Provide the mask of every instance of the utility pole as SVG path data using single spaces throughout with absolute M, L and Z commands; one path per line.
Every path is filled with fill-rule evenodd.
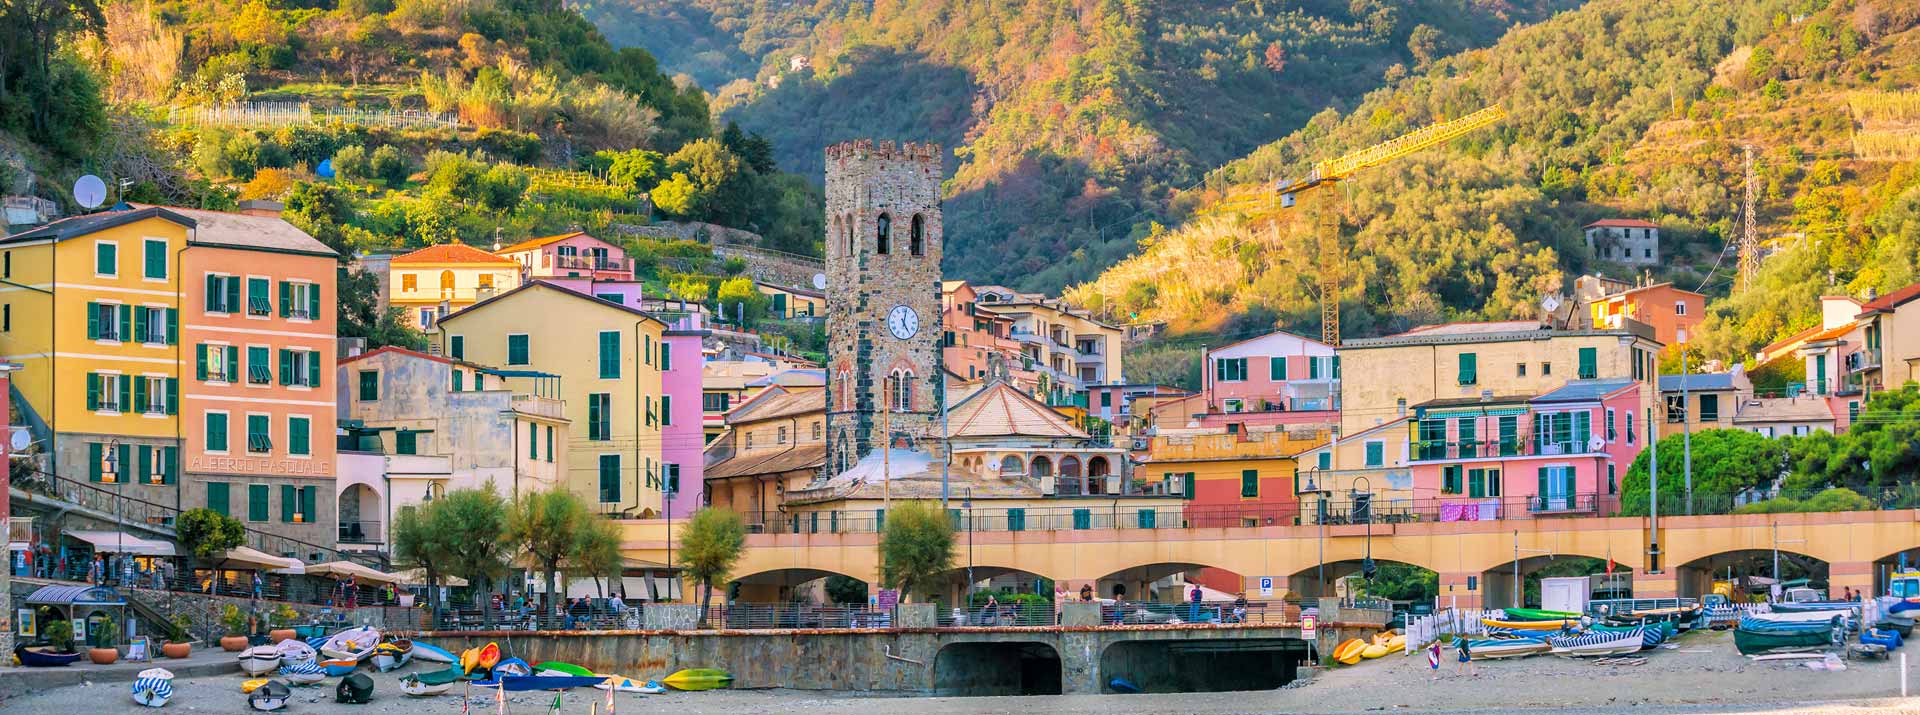
M 1650 452 L 1649 467 L 1650 492 L 1649 497 L 1649 527 L 1650 541 L 1648 555 L 1648 572 L 1661 573 L 1659 560 L 1660 554 L 1658 516 L 1658 435 L 1652 407 L 1648 407 L 1644 420 Z M 1653 367 L 1654 396 L 1658 399 L 1658 359 L 1650 361 Z
M 1684 338 L 1680 344 L 1683 368 L 1680 377 L 1682 392 L 1683 458 L 1683 477 L 1686 515 L 1692 516 L 1694 512 L 1691 473 L 1691 462 L 1690 427 L 1696 413 L 1690 400 L 1689 386 L 1690 372 L 1687 353 L 1687 343 Z
M 1743 145 L 1744 169 L 1743 230 L 1739 241 L 1738 270 L 1739 288 L 1744 291 L 1751 288 L 1759 267 L 1758 243 L 1756 224 L 1756 207 L 1757 183 L 1753 163 L 1753 145 Z
M 883 438 L 881 447 L 883 451 L 883 514 L 890 509 L 890 457 L 892 436 L 890 429 L 890 419 L 892 394 L 887 394 L 882 406 L 882 426 Z M 882 525 L 876 524 L 877 529 Z

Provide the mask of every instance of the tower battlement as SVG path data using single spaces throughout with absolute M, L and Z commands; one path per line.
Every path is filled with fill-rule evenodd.
M 859 159 L 906 160 L 939 163 L 942 158 L 940 145 L 936 143 L 907 142 L 899 143 L 890 140 L 856 139 L 828 146 L 825 151 L 826 159 L 831 160 L 852 158 Z

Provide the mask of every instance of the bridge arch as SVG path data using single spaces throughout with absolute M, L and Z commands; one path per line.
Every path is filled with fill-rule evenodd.
M 966 563 L 964 559 L 957 559 L 954 566 L 935 579 L 926 592 L 913 594 L 913 599 L 922 602 L 937 601 L 950 605 L 966 603 L 970 593 L 1006 592 L 1017 593 L 1034 593 L 1053 598 L 1053 580 L 1049 575 L 1016 565 L 995 561 Z
M 1755 596 L 1769 592 L 1771 583 L 1805 578 L 1816 588 L 1825 588 L 1831 584 L 1833 563 L 1817 555 L 1794 548 L 1737 548 L 1696 555 L 1691 560 L 1675 564 L 1677 595 L 1684 597 L 1696 597 L 1712 592 L 1713 583 L 1718 580 L 1732 580 L 1737 594 L 1743 590 Z M 1775 566 L 1775 554 L 1779 557 Z
M 832 576 L 841 576 L 865 583 L 871 578 L 829 569 L 802 567 L 787 567 L 764 570 L 732 578 L 727 593 L 735 603 L 783 603 L 802 600 L 824 603 L 831 601 L 826 592 L 825 581 Z
M 933 689 L 936 696 L 1058 695 L 1063 693 L 1063 669 L 1060 655 L 1053 645 L 1037 641 L 997 642 L 981 641 L 962 641 L 945 644 L 936 652 L 933 663 Z
M 1288 579 L 1287 588 L 1291 597 L 1308 599 L 1334 596 L 1340 593 L 1338 582 L 1363 571 L 1364 561 L 1363 557 L 1308 564 L 1293 573 Z M 1381 596 L 1393 600 L 1430 601 L 1438 588 L 1439 573 L 1428 566 L 1412 561 L 1376 557 L 1374 561 L 1376 569 L 1376 580 L 1384 576 L 1396 580 L 1421 579 L 1425 585 L 1417 589 L 1417 593 L 1400 593 L 1403 589 L 1396 587 L 1394 592 Z
M 1162 561 L 1129 566 L 1112 571 L 1094 580 L 1093 584 L 1098 597 L 1132 601 L 1185 601 L 1184 594 L 1167 592 L 1168 588 L 1178 589 L 1188 584 L 1198 584 L 1207 588 L 1230 596 L 1247 588 L 1247 576 L 1230 569 L 1195 560 L 1182 561 Z M 1174 580 L 1175 575 L 1183 578 Z
M 1905 569 L 1909 571 L 1920 570 L 1920 546 L 1918 546 L 1889 553 L 1874 560 L 1869 566 L 1871 572 L 1870 593 L 1876 595 L 1885 595 L 1892 575 L 1900 571 L 1904 556 Z
M 1482 605 L 1488 608 L 1521 607 L 1541 607 L 1541 581 L 1544 577 L 1603 576 L 1595 588 L 1615 594 L 1607 597 L 1627 597 L 1633 587 L 1633 570 L 1629 565 L 1613 562 L 1612 575 L 1608 574 L 1609 559 L 1601 556 L 1559 553 L 1526 555 L 1516 562 L 1512 559 L 1493 564 L 1482 570 L 1480 577 Z

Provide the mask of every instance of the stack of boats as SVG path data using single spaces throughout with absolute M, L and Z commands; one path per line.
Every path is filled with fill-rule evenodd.
M 1852 621 L 1849 615 L 1852 611 L 1841 610 L 1782 612 L 1743 615 L 1735 631 L 1735 646 L 1741 654 L 1751 655 L 1823 649 L 1844 643 Z
M 1570 657 L 1603 656 L 1619 655 L 1654 647 L 1675 635 L 1678 629 L 1675 620 L 1663 620 L 1634 625 L 1596 624 L 1576 613 L 1513 608 L 1505 610 L 1500 618 L 1482 618 L 1488 638 L 1468 640 L 1467 646 L 1475 658 L 1506 658 L 1548 653 Z

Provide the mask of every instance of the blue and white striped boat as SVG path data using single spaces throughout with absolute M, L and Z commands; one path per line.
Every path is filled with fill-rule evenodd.
M 1627 631 L 1617 632 L 1593 631 L 1576 635 L 1559 636 L 1548 638 L 1553 654 L 1570 657 L 1605 656 L 1625 654 L 1639 651 L 1645 644 L 1644 628 L 1635 628 Z
M 290 662 L 284 662 L 278 672 L 292 685 L 308 685 L 320 682 L 327 677 L 327 671 L 312 660 L 301 660 Z
M 152 668 L 140 672 L 131 687 L 131 693 L 135 702 L 150 707 L 158 708 L 168 704 L 173 693 L 172 682 L 174 674 L 164 668 Z
M 1486 634 L 1489 639 L 1521 639 L 1543 641 L 1553 636 L 1565 633 L 1567 631 L 1526 631 L 1501 627 L 1485 627 Z

